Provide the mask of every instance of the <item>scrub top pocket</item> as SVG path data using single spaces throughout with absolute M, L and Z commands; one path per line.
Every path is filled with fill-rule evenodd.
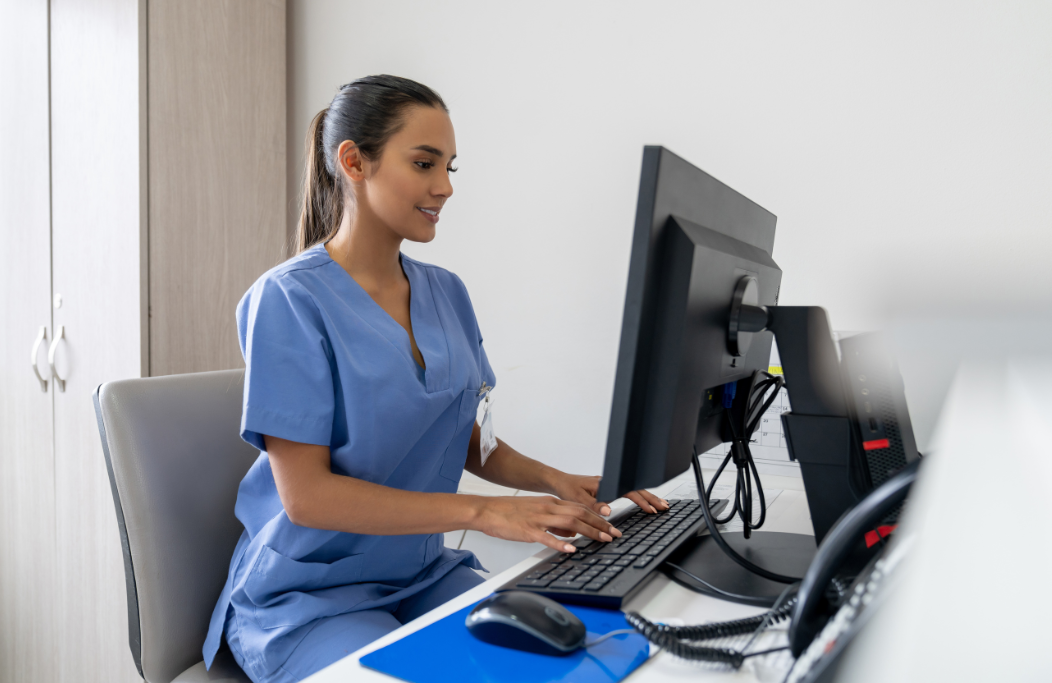
M 361 589 L 357 584 L 360 579 L 364 554 L 351 555 L 331 563 L 296 561 L 264 545 L 251 569 L 244 586 L 245 595 L 255 604 L 254 617 L 264 629 L 301 625 L 321 616 L 331 616 L 352 610 L 364 596 L 355 599 L 346 593 L 358 593 Z M 330 603 L 324 607 L 317 603 Z M 309 605 L 314 609 L 303 609 Z

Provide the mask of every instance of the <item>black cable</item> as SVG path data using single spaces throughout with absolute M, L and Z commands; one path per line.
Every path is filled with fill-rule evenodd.
M 709 497 L 704 483 L 700 460 L 696 450 L 693 449 L 692 459 L 699 495 L 703 497 L 701 504 L 703 515 L 712 538 L 728 557 L 744 568 L 762 577 L 776 582 L 788 584 L 800 581 L 800 577 L 791 577 L 776 573 L 754 564 L 733 550 L 720 533 L 712 517 L 709 507 Z
M 739 595 L 719 588 L 702 579 L 676 563 L 666 560 L 664 564 L 688 576 L 691 580 L 701 584 L 701 586 L 693 585 L 684 581 L 680 577 L 674 576 L 670 577 L 675 581 L 684 585 L 693 591 L 722 599 L 727 599 L 744 604 L 769 608 L 774 604 L 771 600 L 763 597 Z
M 795 603 L 795 596 L 782 605 L 776 604 L 775 608 L 761 615 L 732 621 L 694 626 L 670 626 L 651 622 L 635 612 L 625 614 L 626 621 L 653 644 L 681 658 L 693 661 L 706 661 L 726 664 L 735 669 L 740 668 L 744 659 L 786 649 L 782 647 L 746 654 L 746 650 L 766 627 L 789 618 Z M 749 634 L 753 635 L 741 651 L 703 646 L 697 642 Z M 795 586 L 791 586 L 778 597 L 779 604 Z
M 724 414 L 731 436 L 730 449 L 709 485 L 707 493 L 711 499 L 714 486 L 732 458 L 737 469 L 733 505 L 725 518 L 715 520 L 717 524 L 726 524 L 737 514 L 743 522 L 743 536 L 747 539 L 751 537 L 752 530 L 761 528 L 766 521 L 766 502 L 761 481 L 749 445 L 752 436 L 760 424 L 764 415 L 777 398 L 779 392 L 784 385 L 784 378 L 758 370 L 754 375 L 741 417 L 741 425 L 736 424 L 728 410 Z M 760 504 L 759 519 L 753 523 L 753 479 Z
M 756 656 L 763 655 L 791 649 L 789 646 L 782 646 L 784 647 L 771 648 L 771 649 L 744 654 L 742 658 L 747 658 Z
M 740 668 L 745 658 L 741 653 L 725 648 L 712 648 L 692 644 L 680 639 L 668 631 L 666 626 L 652 623 L 637 613 L 633 612 L 625 614 L 626 621 L 645 637 L 651 643 L 670 652 L 674 655 L 687 660 L 716 662 L 728 665 L 735 669 Z

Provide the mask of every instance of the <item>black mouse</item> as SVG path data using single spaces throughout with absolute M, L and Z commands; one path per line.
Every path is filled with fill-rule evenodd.
M 585 645 L 586 628 L 579 618 L 557 602 L 541 595 L 523 591 L 509 591 L 495 594 L 479 603 L 468 615 L 465 623 L 472 635 L 482 641 L 504 647 L 542 654 L 565 656 Z

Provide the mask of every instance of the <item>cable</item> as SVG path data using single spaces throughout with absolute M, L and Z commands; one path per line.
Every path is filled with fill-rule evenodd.
M 739 595 L 719 588 L 702 579 L 676 563 L 666 560 L 664 565 L 682 573 L 701 584 L 701 587 L 692 585 L 675 576 L 670 577 L 674 580 L 697 592 L 719 598 L 729 599 L 740 603 L 769 608 L 774 604 L 772 600 L 764 597 Z
M 736 669 L 740 667 L 744 659 L 786 649 L 782 647 L 751 653 L 745 653 L 760 634 L 769 626 L 790 618 L 796 602 L 795 595 L 789 596 L 798 586 L 794 584 L 788 587 L 779 595 L 774 607 L 763 614 L 738 620 L 692 626 L 670 626 L 651 622 L 635 612 L 624 614 L 627 621 L 650 642 L 684 659 L 696 661 L 708 661 L 726 664 Z M 752 633 L 748 642 L 740 650 L 706 647 L 694 643 L 742 635 Z
M 683 659 L 698 661 L 708 661 L 726 664 L 735 669 L 740 668 L 745 658 L 740 652 L 724 648 L 712 648 L 691 644 L 672 634 L 669 629 L 673 627 L 652 623 L 637 613 L 633 612 L 625 614 L 625 619 L 651 643 L 660 647 Z
M 790 577 L 770 571 L 751 562 L 733 550 L 720 533 L 712 517 L 709 507 L 709 497 L 704 483 L 700 460 L 695 447 L 692 456 L 692 462 L 699 494 L 703 498 L 701 506 L 704 517 L 712 538 L 728 557 L 744 568 L 764 578 L 780 583 L 791 584 L 802 580 L 798 577 Z
M 594 645 L 598 645 L 608 638 L 612 638 L 615 636 L 620 636 L 626 634 L 633 634 L 637 631 L 633 628 L 620 628 L 617 630 L 612 630 L 607 634 L 603 635 L 589 643 L 585 643 L 585 647 L 591 647 Z
M 740 425 L 736 424 L 730 409 L 733 404 L 734 389 L 728 384 L 724 394 L 725 420 L 731 435 L 730 449 L 709 485 L 707 493 L 711 499 L 714 486 L 729 462 L 733 461 L 737 470 L 733 503 L 726 517 L 716 520 L 716 524 L 726 524 L 737 514 L 743 522 L 743 536 L 750 539 L 752 530 L 762 527 L 766 518 L 766 502 L 761 481 L 752 456 L 749 443 L 764 415 L 777 398 L 779 392 L 784 385 L 784 378 L 762 371 L 758 371 L 753 374 L 748 395 L 745 400 L 745 407 L 741 414 Z M 759 520 L 753 523 L 753 479 L 760 504 Z

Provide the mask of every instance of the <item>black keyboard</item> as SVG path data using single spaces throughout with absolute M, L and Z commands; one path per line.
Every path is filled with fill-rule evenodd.
M 578 552 L 555 554 L 503 585 L 498 591 L 523 590 L 539 593 L 558 601 L 614 609 L 618 609 L 644 586 L 662 562 L 684 543 L 695 537 L 704 520 L 698 500 L 673 500 L 668 511 L 648 514 L 634 506 L 610 521 L 622 532 L 623 536 L 607 543 L 580 538 L 573 542 Z M 726 506 L 726 500 L 712 499 L 709 506 L 715 516 Z

